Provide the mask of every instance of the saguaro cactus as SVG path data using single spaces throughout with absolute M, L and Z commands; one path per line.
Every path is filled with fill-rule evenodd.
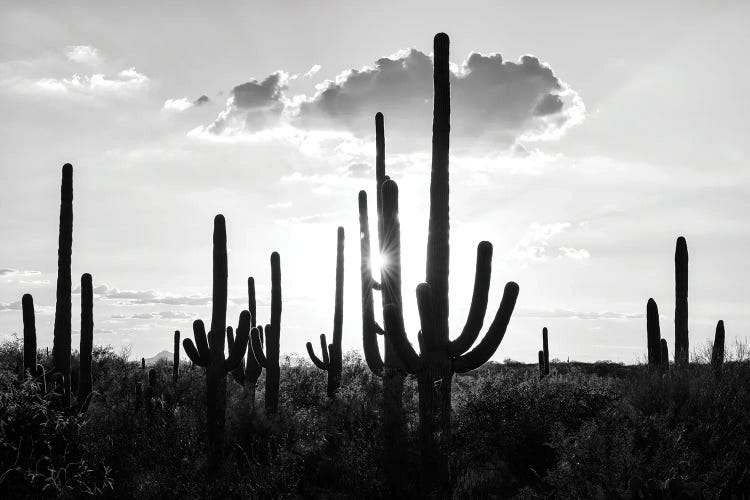
M 250 413 L 255 412 L 255 395 L 257 387 L 257 381 L 262 372 L 262 367 L 258 362 L 252 347 L 252 340 L 248 344 L 246 360 L 232 372 L 233 378 L 244 388 L 246 404 Z M 262 327 L 257 325 L 255 290 L 254 277 L 249 277 L 247 282 L 248 284 L 248 295 L 249 309 L 251 321 L 251 337 L 253 330 L 257 330 L 257 334 L 262 348 L 263 340 L 263 331 Z M 227 342 L 230 349 L 232 348 L 234 341 L 234 336 L 228 327 L 227 332 Z
M 145 373 L 146 368 L 146 364 L 145 359 L 146 358 L 142 357 L 141 362 L 141 368 Z
M 263 340 L 263 330 L 256 327 L 251 330 L 251 344 L 254 355 L 259 365 L 266 370 L 265 401 L 266 414 L 275 415 L 278 410 L 278 404 L 280 373 L 279 359 L 280 343 L 280 324 L 282 308 L 280 257 L 276 251 L 271 254 L 271 323 L 265 326 L 265 347 Z
M 195 343 L 187 337 L 183 342 L 185 352 L 193 363 L 206 369 L 207 432 L 206 433 L 209 464 L 211 468 L 217 467 L 222 458 L 223 449 L 226 403 L 226 375 L 239 365 L 245 353 L 249 335 L 250 313 L 244 310 L 240 315 L 236 339 L 226 359 L 224 353 L 224 339 L 226 324 L 228 266 L 227 260 L 225 219 L 222 215 L 217 215 L 214 220 L 213 249 L 213 279 L 211 328 L 207 339 L 204 323 L 197 319 L 193 324 Z
M 407 479 L 407 471 L 404 450 L 406 444 L 404 411 L 402 397 L 406 373 L 403 362 L 399 359 L 389 335 L 385 337 L 383 358 L 380 354 L 377 337 L 385 332 L 375 320 L 373 290 L 380 290 L 382 307 L 392 303 L 395 316 L 403 318 L 400 267 L 400 234 L 385 230 L 382 188 L 388 178 L 385 172 L 385 151 L 384 118 L 381 112 L 375 115 L 376 135 L 376 201 L 379 256 L 389 265 L 379 268 L 381 282 L 388 283 L 388 287 L 383 287 L 373 277 L 371 266 L 371 250 L 367 198 L 366 191 L 360 191 L 358 200 L 360 235 L 362 316 L 363 328 L 363 348 L 367 365 L 375 376 L 382 377 L 383 387 L 383 428 L 386 474 L 392 494 L 403 494 Z
M 679 236 L 676 243 L 675 260 L 675 292 L 676 296 L 675 309 L 675 351 L 674 356 L 676 365 L 687 365 L 689 361 L 688 315 L 688 251 L 685 237 Z
M 539 378 L 542 379 L 546 376 L 545 369 L 545 361 L 544 354 L 543 350 L 539 350 L 541 351 L 538 351 L 538 360 L 539 374 Z
M 33 297 L 29 294 L 24 294 L 22 298 L 22 303 L 24 346 L 23 378 L 30 376 L 34 378 L 38 377 L 37 368 L 37 343 L 36 334 L 35 317 L 33 301 Z
M 59 223 L 58 258 L 58 271 L 56 289 L 56 307 L 54 323 L 53 354 L 54 371 L 63 375 L 62 388 L 62 403 L 65 407 L 70 404 L 71 383 L 70 378 L 71 334 L 71 284 L 72 233 L 73 229 L 73 166 L 67 162 L 62 168 L 61 199 Z
M 77 397 L 79 407 L 84 409 L 88 406 L 93 387 L 92 366 L 93 332 L 94 323 L 93 320 L 93 297 L 92 276 L 87 273 L 82 275 L 81 280 L 81 327 L 80 350 L 80 362 L 78 384 L 78 393 Z
M 335 277 L 335 302 L 333 336 L 333 344 L 327 345 L 325 333 L 320 335 L 321 348 L 323 360 L 319 359 L 315 354 L 311 343 L 307 342 L 306 347 L 312 361 L 319 369 L 327 371 L 328 376 L 327 387 L 327 394 L 329 398 L 334 398 L 341 382 L 342 366 L 342 349 L 341 345 L 342 337 L 343 309 L 344 250 L 344 227 L 338 227 L 337 236 L 336 270 Z
M 385 308 L 385 328 L 408 372 L 417 375 L 419 394 L 420 430 L 421 451 L 428 488 L 444 491 L 449 490 L 450 478 L 448 456 L 450 437 L 451 386 L 453 373 L 464 373 L 479 367 L 493 355 L 502 340 L 515 305 L 519 289 L 517 283 L 507 282 L 499 309 L 486 335 L 473 350 L 468 351 L 479 335 L 487 305 L 491 270 L 492 245 L 485 241 L 478 244 L 474 290 L 468 318 L 462 333 L 453 341 L 449 340 L 448 316 L 449 234 L 449 133 L 450 127 L 449 40 L 447 35 L 440 33 L 434 39 L 434 82 L 435 90 L 433 128 L 432 167 L 430 193 L 430 215 L 427 250 L 426 282 L 419 285 L 416 292 L 421 325 L 420 354 L 416 353 L 406 337 L 402 318 L 397 312 L 401 304 L 395 301 Z M 382 187 L 385 226 L 384 232 L 401 233 L 398 218 L 398 186 L 391 180 L 387 180 Z M 400 281 L 400 258 L 389 261 L 389 266 L 398 266 L 396 273 Z M 385 291 L 390 286 L 388 273 L 384 273 L 382 286 Z
M 174 332 L 174 343 L 173 366 L 173 372 L 172 374 L 173 384 L 176 385 L 178 381 L 179 373 L 180 351 L 180 331 L 178 330 Z
M 549 375 L 549 355 L 548 334 L 548 330 L 545 326 L 542 333 L 543 341 L 544 370 L 544 376 Z
M 656 303 L 653 298 L 649 298 L 647 305 L 647 336 L 648 364 L 650 368 L 658 368 L 661 364 L 661 340 L 658 308 Z
M 723 319 L 717 322 L 712 353 L 711 363 L 715 373 L 718 377 L 722 373 L 725 353 L 725 332 Z

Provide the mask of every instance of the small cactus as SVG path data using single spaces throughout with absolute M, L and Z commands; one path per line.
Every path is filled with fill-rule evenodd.
M 725 353 L 725 332 L 723 319 L 717 322 L 715 337 L 712 351 L 711 364 L 716 375 L 716 376 L 720 376 L 723 370 L 723 366 Z
M 677 240 L 676 244 L 675 259 L 675 317 L 674 321 L 675 327 L 675 349 L 674 356 L 676 365 L 687 365 L 689 361 L 688 309 L 688 251 L 686 241 L 684 237 L 680 236 Z
M 657 305 L 653 298 L 649 298 L 647 305 L 647 336 L 648 364 L 650 368 L 658 368 L 661 364 L 661 340 L 659 320 L 659 314 Z
M 22 296 L 23 329 L 24 341 L 23 378 L 30 376 L 35 379 L 39 377 L 37 359 L 37 344 L 34 307 L 33 298 L 29 293 Z
M 308 353 L 312 361 L 319 369 L 327 371 L 328 375 L 327 394 L 329 398 L 334 398 L 341 382 L 342 366 L 342 353 L 341 342 L 342 338 L 343 304 L 344 258 L 344 227 L 339 227 L 337 231 L 337 252 L 335 282 L 335 305 L 333 335 L 333 344 L 327 345 L 325 333 L 320 335 L 321 348 L 323 359 L 322 361 L 315 355 L 313 347 L 309 341 L 306 345 Z
M 92 276 L 87 273 L 82 275 L 81 280 L 81 317 L 80 360 L 77 401 L 79 407 L 85 410 L 89 404 L 93 386 L 92 367 L 93 331 L 93 297 Z
M 142 357 L 141 362 L 141 368 L 145 373 L 146 368 L 146 364 L 145 359 L 146 358 Z

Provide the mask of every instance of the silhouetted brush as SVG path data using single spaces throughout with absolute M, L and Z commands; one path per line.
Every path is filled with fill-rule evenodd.
M 180 351 L 180 331 L 178 330 L 174 332 L 174 343 L 173 366 L 173 371 L 172 375 L 173 383 L 176 387 L 178 381 L 179 373 Z
M 648 362 L 649 367 L 654 368 L 660 367 L 661 363 L 661 340 L 658 308 L 656 303 L 653 298 L 649 298 L 647 305 L 647 340 Z
M 666 373 L 669 369 L 669 360 L 668 345 L 667 340 L 662 338 L 660 341 L 660 348 L 661 368 L 662 372 Z
M 237 329 L 237 337 L 228 356 L 225 360 L 224 345 L 226 322 L 228 270 L 225 221 L 223 215 L 217 215 L 214 220 L 213 245 L 213 273 L 211 329 L 207 340 L 205 326 L 201 320 L 196 320 L 193 324 L 195 343 L 187 337 L 182 343 L 187 355 L 195 365 L 206 368 L 206 388 L 207 422 L 206 440 L 210 468 L 215 469 L 222 461 L 226 405 L 226 374 L 236 368 L 240 363 L 247 347 L 250 324 L 250 315 L 248 311 L 241 312 Z
M 154 403 L 154 399 L 157 395 L 156 376 L 156 371 L 152 367 L 148 372 L 148 385 L 145 391 L 145 401 L 147 413 L 150 419 L 153 417 Z
M 143 399 L 143 395 L 142 382 L 138 381 L 135 385 L 135 408 L 136 412 L 140 410 L 142 405 Z
M 451 481 L 448 458 L 450 440 L 451 384 L 454 373 L 463 373 L 476 369 L 490 359 L 503 339 L 519 292 L 518 284 L 511 282 L 507 283 L 497 313 L 484 338 L 470 351 L 480 332 L 487 306 L 491 272 L 492 244 L 484 240 L 478 246 L 474 290 L 468 318 L 462 333 L 453 341 L 449 340 L 448 304 L 449 248 L 449 139 L 450 126 L 449 40 L 447 35 L 440 33 L 434 38 L 434 102 L 430 207 L 427 249 L 426 282 L 419 285 L 416 291 L 421 328 L 420 355 L 409 343 L 404 329 L 400 297 L 390 303 L 384 310 L 384 327 L 407 371 L 417 376 L 419 395 L 420 429 L 421 451 L 428 490 L 441 496 L 449 495 Z M 400 224 L 398 218 L 398 187 L 394 181 L 386 180 L 382 187 L 384 222 L 384 234 L 400 235 Z M 400 250 L 387 254 L 388 265 L 392 272 L 383 273 L 382 290 L 390 289 L 392 279 L 397 279 L 400 288 Z M 394 240 L 400 241 L 400 236 L 394 236 Z
M 325 333 L 320 335 L 321 348 L 323 360 L 320 360 L 315 354 L 312 345 L 309 341 L 306 345 L 309 356 L 314 363 L 319 369 L 327 371 L 328 376 L 327 393 L 329 398 L 334 398 L 341 382 L 342 366 L 342 349 L 341 345 L 342 337 L 343 307 L 344 252 L 344 227 L 339 227 L 337 231 L 337 243 L 335 285 L 335 303 L 333 337 L 333 344 L 327 345 Z
M 675 351 L 674 356 L 676 365 L 687 365 L 689 361 L 688 309 L 688 251 L 686 241 L 684 237 L 680 236 L 677 240 L 676 244 L 675 259 L 675 332 Z
M 725 332 L 723 319 L 717 322 L 715 337 L 712 351 L 711 364 L 717 377 L 721 375 L 723 367 L 725 352 Z
M 81 280 L 81 320 L 80 359 L 78 385 L 77 403 L 80 408 L 84 410 L 88 407 L 93 388 L 92 365 L 93 335 L 93 295 L 92 276 L 87 273 L 82 275 Z
M 53 335 L 53 359 L 54 371 L 63 375 L 62 388 L 63 393 L 62 400 L 63 406 L 69 406 L 71 394 L 70 374 L 71 342 L 71 315 L 72 301 L 71 297 L 72 289 L 71 267 L 73 220 L 73 168 L 71 164 L 66 163 L 62 168 L 61 198 L 59 224 L 58 255 L 58 270 L 56 288 L 56 305 Z

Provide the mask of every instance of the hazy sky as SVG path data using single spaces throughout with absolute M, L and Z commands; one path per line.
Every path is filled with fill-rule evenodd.
M 487 239 L 495 245 L 488 325 L 507 280 L 519 282 L 521 292 L 509 330 L 494 359 L 536 360 L 543 325 L 549 327 L 551 358 L 635 362 L 646 351 L 645 308 L 649 296 L 659 304 L 662 330 L 673 352 L 674 246 L 677 235 L 686 236 L 690 254 L 690 348 L 712 338 L 717 319 L 726 321 L 728 343 L 746 338 L 750 322 L 750 267 L 745 256 L 750 245 L 749 102 L 747 95 L 750 4 L 741 1 L 678 1 L 668 2 L 292 2 L 214 2 L 0 2 L 0 182 L 0 339 L 22 331 L 20 297 L 27 292 L 35 297 L 40 347 L 52 344 L 61 164 L 75 165 L 73 280 L 90 271 L 95 287 L 95 343 L 131 347 L 134 358 L 171 348 L 174 329 L 189 335 L 193 318 L 210 319 L 212 220 L 217 212 L 226 215 L 229 244 L 230 325 L 246 305 L 246 277 L 256 276 L 260 321 L 268 321 L 270 293 L 270 252 L 281 253 L 283 295 L 282 352 L 304 352 L 304 343 L 332 330 L 336 227 L 346 230 L 344 349 L 361 349 L 357 192 L 365 188 L 374 203 L 374 113 L 385 113 L 388 171 L 400 184 L 407 333 L 414 342 L 419 325 L 413 289 L 424 279 L 432 108 L 431 52 L 433 34 L 443 30 L 451 36 L 452 85 L 451 226 L 451 323 L 454 333 L 462 327 L 470 301 L 476 244 Z M 78 346 L 79 295 L 73 296 L 73 345 Z

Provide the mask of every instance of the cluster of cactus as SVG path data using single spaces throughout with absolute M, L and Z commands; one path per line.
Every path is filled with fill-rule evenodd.
M 253 349 L 252 340 L 248 343 L 246 361 L 241 362 L 239 367 L 232 371 L 233 378 L 244 388 L 244 397 L 250 413 L 254 413 L 255 409 L 255 395 L 257 386 L 257 382 L 262 372 L 262 367 L 258 362 Z M 247 282 L 248 286 L 248 299 L 251 324 L 251 337 L 258 336 L 258 342 L 262 344 L 263 334 L 263 327 L 257 325 L 257 320 L 254 277 L 249 277 Z M 227 326 L 227 342 L 230 350 L 234 343 L 234 334 L 232 328 Z
M 214 220 L 213 245 L 213 278 L 211 327 L 207 338 L 204 323 L 197 319 L 193 324 L 195 343 L 189 338 L 184 340 L 183 346 L 192 363 L 206 369 L 206 385 L 207 423 L 206 438 L 209 466 L 213 469 L 219 466 L 223 458 L 226 403 L 226 375 L 240 365 L 248 343 L 250 327 L 250 314 L 247 310 L 241 312 L 237 329 L 237 336 L 229 352 L 229 357 L 225 358 L 225 342 L 228 268 L 226 239 L 226 227 L 223 215 L 217 215 Z
M 685 238 L 681 236 L 676 240 L 675 261 L 675 338 L 674 361 L 676 366 L 686 366 L 689 362 L 688 305 L 688 250 Z M 648 365 L 653 368 L 658 368 L 666 372 L 669 367 L 669 353 L 666 339 L 661 338 L 660 331 L 658 307 L 654 299 L 650 298 L 647 303 L 647 335 Z M 711 362 L 717 374 L 721 374 L 724 358 L 724 323 L 720 320 L 717 324 Z
M 73 212 L 73 166 L 66 163 L 62 168 L 60 220 L 59 225 L 58 270 L 56 294 L 56 308 L 54 326 L 53 355 L 53 369 L 49 372 L 53 379 L 53 386 L 61 395 L 61 405 L 66 407 L 71 405 L 71 322 L 72 295 L 71 272 Z M 81 276 L 81 305 L 80 364 L 78 382 L 77 408 L 85 410 L 89 404 L 93 389 L 92 368 L 93 333 L 93 288 L 91 275 L 87 273 Z M 25 294 L 22 298 L 24 333 L 24 376 L 31 376 L 42 382 L 42 386 L 46 389 L 44 368 L 37 364 L 37 349 L 35 316 L 33 300 L 31 294 Z
M 341 343 L 342 339 L 343 307 L 344 252 L 344 227 L 338 227 L 337 234 L 337 243 L 335 285 L 335 302 L 333 336 L 333 344 L 327 344 L 325 333 L 319 335 L 323 360 L 319 359 L 315 354 L 312 345 L 309 341 L 306 345 L 309 356 L 316 367 L 327 372 L 327 395 L 330 399 L 335 397 L 341 383 L 342 368 L 343 360 Z
M 449 38 L 441 32 L 434 38 L 434 103 L 429 223 L 427 249 L 426 282 L 419 285 L 416 291 L 421 327 L 419 336 L 420 354 L 416 352 L 407 339 L 404 327 L 401 287 L 400 226 L 398 208 L 398 186 L 392 179 L 385 179 L 380 187 L 382 199 L 382 231 L 381 249 L 388 266 L 380 272 L 384 307 L 384 331 L 406 372 L 416 375 L 418 383 L 420 424 L 420 445 L 427 487 L 434 491 L 447 491 L 450 484 L 450 471 L 448 459 L 450 436 L 451 384 L 454 373 L 468 372 L 484 364 L 496 351 L 506 331 L 518 294 L 518 285 L 510 282 L 506 285 L 500 307 L 485 337 L 470 351 L 480 332 L 487 306 L 491 269 L 492 245 L 484 240 L 478 246 L 474 290 L 468 318 L 462 333 L 453 341 L 449 340 L 448 314 L 449 238 L 449 144 L 450 120 Z M 379 329 L 371 312 L 371 290 L 375 285 L 364 262 L 369 245 L 364 243 L 369 231 L 362 230 L 365 198 L 360 192 L 360 222 L 363 244 L 363 312 L 366 356 L 369 349 L 373 358 L 373 336 Z

